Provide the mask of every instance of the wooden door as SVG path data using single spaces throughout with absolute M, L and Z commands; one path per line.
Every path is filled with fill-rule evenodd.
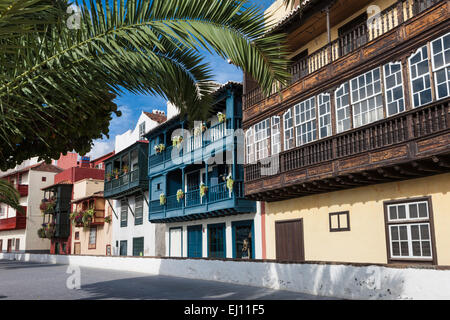
M 290 261 L 301 262 L 305 261 L 304 252 L 303 224 L 303 219 L 298 220 L 280 221 L 275 223 L 276 239 L 276 256 L 277 260 L 284 261 Z
M 188 257 L 197 258 L 201 258 L 202 256 L 202 225 L 197 225 L 199 226 L 189 226 L 187 229 L 188 233 L 188 237 L 187 241 L 188 243 L 187 247 L 188 251 Z
M 180 228 L 173 228 L 169 230 L 169 256 L 172 257 L 182 257 L 182 229 Z
M 7 246 L 7 251 L 9 254 L 12 250 L 12 239 L 8 239 Z
M 4 251 L 3 250 L 3 240 L 0 240 L 0 252 Z
M 75 243 L 74 244 L 74 254 L 76 255 L 80 255 L 81 253 L 81 243 L 79 242 Z

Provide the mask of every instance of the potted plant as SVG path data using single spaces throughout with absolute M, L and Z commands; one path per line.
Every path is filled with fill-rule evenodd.
M 37 230 L 38 237 L 42 239 L 44 238 L 48 238 L 46 236 L 46 230 L 43 224 L 43 227 Z
M 230 173 L 227 178 L 226 180 L 226 184 L 229 191 L 231 193 L 233 189 L 234 184 L 234 180 L 232 178 L 231 173 Z
M 203 183 L 201 183 L 200 188 L 200 196 L 203 197 L 205 196 L 208 190 L 208 187 Z
M 164 193 L 161 193 L 160 196 L 160 204 L 161 206 L 165 205 L 166 201 L 166 197 Z
M 165 149 L 165 145 L 163 144 L 159 144 L 155 146 L 154 149 L 156 153 L 157 154 L 158 154 L 162 153 Z
M 177 201 L 180 202 L 180 200 L 184 198 L 184 193 L 182 189 L 179 189 L 177 192 Z
M 226 115 L 224 113 L 220 112 L 218 112 L 217 115 L 219 123 L 222 123 L 226 121 Z
M 108 174 L 107 172 L 105 176 L 107 181 L 111 181 L 112 175 L 109 171 Z
M 112 222 L 112 217 L 110 216 L 106 216 L 104 219 L 105 222 L 109 224 Z
M 126 174 L 128 173 L 129 169 L 130 168 L 126 165 L 125 164 L 122 168 L 123 173 Z
M 71 221 L 72 219 L 72 223 L 77 227 L 79 227 L 83 226 L 83 213 L 79 212 L 74 212 L 69 215 Z
M 95 214 L 95 209 L 93 208 L 91 208 L 83 212 L 82 222 L 84 227 L 89 227 L 92 222 L 93 218 Z
M 119 177 L 119 171 L 117 168 L 113 170 L 113 173 L 115 177 L 115 179 L 118 179 Z
M 49 239 L 53 238 L 53 237 L 55 233 L 55 224 L 51 222 L 50 224 L 49 222 L 45 228 L 45 232 L 46 238 L 50 238 Z
M 181 136 L 176 136 L 172 138 L 173 147 L 174 146 L 175 146 L 179 148 L 180 147 L 183 140 L 183 137 Z

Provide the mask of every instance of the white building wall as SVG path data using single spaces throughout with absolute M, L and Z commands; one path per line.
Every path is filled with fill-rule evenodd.
M 148 220 L 148 211 L 149 209 L 147 204 L 144 199 L 143 208 L 143 225 L 135 225 L 135 218 L 131 212 L 130 208 L 127 208 L 128 216 L 127 227 L 120 227 L 121 211 L 121 203 L 117 200 L 112 201 L 110 200 L 118 217 L 113 214 L 112 253 L 114 255 L 120 255 L 120 241 L 127 241 L 127 255 L 132 257 L 133 251 L 133 238 L 137 238 L 144 237 L 144 256 L 156 256 L 155 241 L 155 224 L 150 223 Z M 132 211 L 135 212 L 135 195 L 127 197 Z M 145 198 L 148 199 L 148 190 L 144 194 Z
M 202 225 L 202 256 L 207 259 L 208 255 L 208 250 L 207 227 L 211 224 L 216 224 L 225 223 L 226 258 L 233 258 L 233 247 L 234 245 L 232 241 L 232 223 L 239 221 L 253 220 L 254 226 L 254 245 L 255 259 L 262 259 L 262 246 L 261 223 L 260 207 L 258 202 L 257 213 L 244 214 L 215 218 L 203 219 L 180 223 L 170 223 L 166 224 L 165 240 L 166 256 L 170 257 L 170 229 L 175 228 L 182 228 L 182 257 L 188 257 L 187 237 L 188 235 L 187 228 L 190 226 L 195 226 Z
M 117 135 L 115 139 L 115 152 L 116 154 L 130 146 L 139 140 L 139 125 L 145 122 L 145 131 L 148 132 L 159 124 L 157 122 L 151 119 L 142 112 L 136 126 L 132 131 L 131 129 L 127 131 L 121 135 Z

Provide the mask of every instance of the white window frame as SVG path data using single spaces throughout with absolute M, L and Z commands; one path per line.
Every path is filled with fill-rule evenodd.
M 317 108 L 316 101 L 316 97 L 314 96 L 299 103 L 294 106 L 294 114 L 295 136 L 296 143 L 297 147 L 316 141 L 318 136 L 318 131 L 316 112 Z M 309 124 L 312 128 L 307 128 Z M 308 135 L 311 135 L 311 139 L 309 139 Z M 306 126 L 306 130 L 302 130 Z M 306 136 L 306 140 L 302 138 Z M 309 106 L 308 108 L 307 103 Z
M 387 205 L 387 225 L 389 236 L 390 259 L 397 260 L 407 259 L 410 260 L 429 261 L 433 261 L 433 240 L 431 232 L 430 210 L 428 201 L 424 200 L 422 201 L 404 202 Z M 413 244 L 414 240 L 420 242 L 420 249 L 422 254 L 422 242 L 427 241 L 429 242 L 430 256 L 417 256 L 413 255 Z M 423 240 L 420 231 L 421 226 L 427 226 L 429 239 Z M 411 228 L 416 225 L 419 229 L 419 239 L 412 239 L 412 235 Z M 408 242 L 408 255 L 401 255 L 401 242 Z M 427 216 L 423 217 L 419 217 L 419 205 L 423 205 L 425 203 Z M 406 227 L 407 239 L 405 240 L 400 239 L 400 227 Z M 403 206 L 405 207 L 405 218 L 398 218 L 398 207 Z M 398 242 L 400 247 L 400 255 L 394 255 L 393 244 L 394 242 Z M 410 206 L 415 204 L 417 207 L 417 217 L 411 217 Z M 390 208 L 395 207 L 397 208 L 397 218 L 391 218 L 390 213 Z M 392 227 L 397 228 L 398 232 L 398 239 L 393 240 L 392 235 Z
M 445 57 L 445 52 L 450 50 L 450 48 L 446 50 L 444 46 L 444 38 L 450 37 L 450 33 L 448 33 L 432 41 L 431 42 L 431 59 L 434 79 L 435 91 L 437 100 L 440 100 L 450 96 L 450 77 L 449 73 L 448 68 L 450 68 L 450 59 L 446 64 Z M 438 80 L 436 74 L 442 70 L 446 70 L 445 74 L 447 86 L 447 96 L 439 97 L 438 83 L 437 82 Z M 442 55 L 443 63 L 442 67 L 436 67 L 435 58 L 438 55 Z M 435 53 L 434 47 L 434 43 L 440 41 L 442 46 L 442 51 L 439 53 Z
M 431 74 L 429 70 L 429 62 L 428 45 L 421 46 L 417 51 L 408 58 L 408 65 L 410 81 L 410 91 L 412 104 L 413 108 L 417 108 L 428 104 L 433 101 L 432 92 L 432 87 Z M 418 54 L 420 54 L 422 59 L 418 63 L 413 65 L 417 67 L 417 65 L 422 62 L 427 61 L 428 66 L 427 73 L 419 76 L 418 72 L 414 78 L 413 75 L 413 66 L 410 61 Z M 425 90 L 420 91 L 419 95 L 419 100 L 420 104 L 416 105 L 415 103 L 413 82 L 419 79 L 422 79 L 425 88 L 425 80 L 427 74 L 429 79 L 429 87 L 424 89 Z M 431 100 L 423 104 L 420 97 L 420 93 L 427 91 L 430 90 Z M 422 53 L 424 48 L 427 53 L 427 58 L 423 59 Z
M 350 80 L 350 95 L 352 107 L 353 115 L 353 127 L 356 128 L 375 122 L 384 118 L 384 105 L 382 97 L 383 93 L 382 88 L 382 67 L 377 67 L 354 78 Z M 372 110 L 369 105 L 371 99 L 375 99 L 375 106 Z M 362 105 L 365 101 L 368 110 L 362 112 Z M 375 85 L 379 80 L 379 91 L 375 91 Z M 361 98 L 360 93 L 363 89 L 365 93 L 365 98 Z M 369 119 L 370 115 L 373 110 L 375 115 L 374 119 Z M 378 70 L 379 77 L 378 80 L 375 80 L 375 72 Z M 367 78 L 370 73 L 372 80 L 369 84 L 367 81 Z M 356 108 L 359 103 L 360 105 L 360 112 L 358 113 L 356 112 Z M 362 77 L 365 83 L 362 86 L 359 82 Z M 381 106 L 376 105 L 377 100 L 381 100 Z M 356 119 L 359 115 L 361 118 L 360 124 Z M 367 92 L 369 87 L 372 87 L 372 93 Z M 363 121 L 365 115 L 367 115 L 367 122 Z M 358 95 L 356 100 L 354 96 L 355 92 Z M 352 86 L 356 83 L 356 89 Z
M 264 159 L 270 156 L 269 148 L 270 130 L 270 118 L 268 118 L 254 125 L 254 133 L 255 155 L 255 159 L 256 161 Z
M 272 116 L 271 119 L 271 150 L 272 155 L 280 154 L 281 150 L 281 118 L 278 116 Z
M 406 111 L 405 96 L 404 88 L 403 73 L 403 67 L 401 61 L 395 61 L 385 64 L 383 67 L 384 90 L 385 96 L 385 102 L 386 114 L 388 117 Z M 389 108 L 389 103 L 388 98 L 390 94 L 393 99 L 391 103 L 397 103 L 397 112 L 393 113 L 390 113 Z M 391 88 L 387 88 L 387 78 L 392 76 L 396 77 L 395 78 L 396 85 Z M 400 65 L 400 70 L 387 76 L 386 68 L 389 68 L 389 73 L 391 73 L 391 67 L 394 65 Z M 399 100 L 394 100 L 394 91 L 400 87 L 402 92 L 402 96 Z M 400 101 L 403 101 L 403 110 L 400 110 Z M 398 81 L 398 74 L 400 78 L 400 84 Z
M 335 113 L 336 127 L 336 131 L 338 134 L 346 131 L 352 129 L 351 109 L 350 86 L 349 82 L 345 82 L 335 90 L 335 104 L 336 108 Z M 338 112 L 343 109 L 345 114 L 345 118 L 343 119 L 339 119 L 338 116 Z M 348 104 L 344 105 L 343 102 L 343 98 L 346 94 L 348 97 Z M 344 128 L 344 123 L 347 119 L 349 122 L 349 128 L 347 129 Z M 337 92 L 342 89 L 343 94 L 340 96 L 337 95 Z M 347 90 L 344 89 L 347 84 Z M 340 125 L 342 122 L 342 130 Z
M 284 140 L 284 150 L 286 151 L 291 149 L 295 147 L 296 145 L 294 131 L 294 120 L 293 115 L 292 108 L 289 108 L 283 115 L 283 120 Z M 290 121 L 292 124 L 291 126 L 287 126 Z M 287 137 L 289 136 L 290 138 Z
M 331 95 L 328 93 L 322 93 L 317 96 L 317 108 L 319 116 L 319 125 L 318 123 L 319 138 L 322 139 L 328 137 L 332 135 L 332 129 L 331 108 Z M 327 129 L 327 133 L 326 135 L 322 135 L 322 128 L 326 128 Z M 322 115 L 321 108 L 322 105 L 325 105 L 326 110 L 325 111 Z M 324 124 L 327 117 L 328 116 L 329 117 L 329 121 L 326 125 Z M 328 102 L 324 101 L 324 97 L 328 97 Z
M 88 244 L 91 245 L 96 245 L 97 235 L 97 227 L 91 227 L 89 233 L 89 237 Z M 95 230 L 95 232 L 92 231 Z
M 247 164 L 250 164 L 255 162 L 255 156 L 254 147 L 255 149 L 254 140 L 253 127 L 252 127 L 247 130 L 245 135 L 246 137 L 246 158 Z

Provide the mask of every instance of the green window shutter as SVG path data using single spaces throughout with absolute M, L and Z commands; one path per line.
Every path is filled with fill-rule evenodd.
M 144 248 L 144 237 L 139 237 L 141 238 L 133 238 L 133 256 L 143 256 Z

